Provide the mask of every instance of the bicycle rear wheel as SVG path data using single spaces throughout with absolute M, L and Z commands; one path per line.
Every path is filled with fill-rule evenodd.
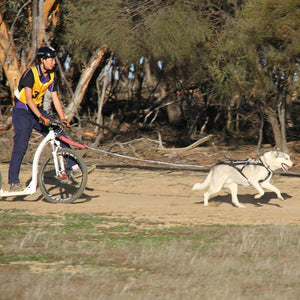
M 41 190 L 46 200 L 52 203 L 70 203 L 74 201 L 79 198 L 82 194 L 85 188 L 87 181 L 87 168 L 85 163 L 82 157 L 75 151 L 71 149 L 67 148 L 60 148 L 57 153 L 57 157 L 60 163 L 59 172 L 60 172 L 59 176 L 55 168 L 53 156 L 52 154 L 45 159 L 41 165 L 39 174 L 38 175 L 38 183 Z M 78 165 L 83 175 L 75 178 L 72 174 L 72 170 L 68 169 L 68 164 L 72 161 Z

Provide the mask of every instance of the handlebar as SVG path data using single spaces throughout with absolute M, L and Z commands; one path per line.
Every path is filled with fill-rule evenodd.
M 57 135 L 61 135 L 59 134 L 62 133 L 65 128 L 64 124 L 60 123 L 60 122 L 53 121 L 49 124 L 48 128 L 49 130 L 53 130 L 55 128 L 60 130 L 56 130 Z
M 61 134 L 65 127 L 64 124 L 54 121 L 50 123 L 49 128 L 54 127 L 61 129 L 57 132 L 56 133 L 56 137 L 62 141 L 72 146 L 74 146 L 83 149 L 88 149 L 88 145 L 83 145 L 74 141 L 73 141 L 62 135 Z
M 64 129 L 64 125 L 61 123 L 54 121 L 52 121 L 49 126 L 49 128 L 54 127 Z

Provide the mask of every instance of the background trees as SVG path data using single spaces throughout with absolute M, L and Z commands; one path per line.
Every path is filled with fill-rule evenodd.
M 1 65 L 4 71 L 10 90 L 10 94 L 13 95 L 14 89 L 17 87 L 18 81 L 23 71 L 34 61 L 37 48 L 43 43 L 50 43 L 54 37 L 54 31 L 58 21 L 57 16 L 59 9 L 58 1 L 52 0 L 36 0 L 18 1 L 13 0 L 9 1 L 2 1 L 0 8 L 0 55 Z
M 242 98 L 255 109 L 260 116 L 262 123 L 266 117 L 272 129 L 276 146 L 287 151 L 285 126 L 286 122 L 286 108 L 290 101 L 291 97 L 297 88 L 297 81 L 295 81 L 295 76 L 298 71 L 298 61 L 300 52 L 299 43 L 300 26 L 299 15 L 300 11 L 298 2 L 293 0 L 283 1 L 268 1 L 248 0 L 236 16 L 228 21 L 222 34 L 222 39 L 225 46 L 222 50 L 223 56 L 226 59 L 223 70 L 230 70 L 231 77 L 229 85 L 235 93 L 239 95 L 236 100 L 239 106 Z
M 104 1 L 88 0 L 78 1 L 38 0 L 26 1 L 4 1 L 1 6 L 1 16 L 0 59 L 12 95 L 16 81 L 25 67 L 32 63 L 36 49 L 42 44 L 51 43 L 59 52 L 61 91 L 69 118 L 79 122 L 86 113 L 97 124 L 97 143 L 118 133 L 125 123 L 130 124 L 131 133 L 136 134 L 142 129 L 153 129 L 163 131 L 164 125 L 171 126 L 169 130 L 175 130 L 178 142 L 187 143 L 206 133 L 215 132 L 226 138 L 242 137 L 253 142 L 271 142 L 283 150 L 287 149 L 286 117 L 292 96 L 296 94 L 298 87 L 298 62 L 300 51 L 300 8 L 297 0 L 240 0 L 172 1 L 150 0 L 135 1 L 117 0 Z M 296 126 L 288 130 L 289 137 L 295 137 Z M 291 113 L 287 117 L 296 124 L 298 118 Z M 105 135 L 105 130 L 111 134 Z

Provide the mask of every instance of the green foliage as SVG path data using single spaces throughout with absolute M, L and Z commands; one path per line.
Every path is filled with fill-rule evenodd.
M 121 55 L 127 52 L 129 53 L 132 37 L 131 25 L 126 14 L 122 14 L 122 1 L 117 0 L 107 1 L 86 0 L 81 2 L 67 1 L 63 5 L 65 32 L 64 38 L 69 48 L 75 55 L 81 59 L 86 57 L 97 48 L 106 45 L 115 52 Z
M 202 17 L 198 11 L 194 11 L 189 7 L 185 8 L 177 4 L 176 6 L 160 10 L 154 18 L 151 14 L 145 19 L 146 35 L 145 43 L 150 54 L 155 58 L 180 64 L 188 63 L 191 64 L 195 62 L 201 54 L 200 51 L 211 32 L 208 21 Z
M 65 16 L 65 25 L 66 35 L 64 36 L 69 48 L 75 53 L 82 58 L 95 49 L 104 45 L 108 45 L 112 52 L 125 60 L 134 61 L 138 60 L 142 55 L 176 63 L 190 63 L 195 61 L 199 55 L 200 44 L 205 43 L 207 36 L 211 33 L 208 22 L 201 15 L 199 11 L 193 10 L 189 5 L 166 4 L 160 1 L 139 1 L 139 3 L 134 3 L 115 0 L 113 1 L 104 1 L 87 0 L 78 2 L 68 1 L 63 5 Z
M 247 4 L 241 15 L 247 25 L 244 29 L 244 34 L 248 36 L 250 42 L 254 43 L 258 47 L 265 47 L 268 51 L 266 52 L 271 62 L 286 63 L 291 59 L 300 54 L 299 42 L 300 32 L 300 12 L 299 1 L 293 0 L 282 1 L 278 0 L 266 0 L 262 1 L 254 0 L 250 0 Z
M 276 88 L 274 80 L 274 75 L 285 74 L 285 78 L 297 71 L 297 58 L 300 54 L 299 42 L 300 34 L 300 10 L 299 1 L 289 0 L 285 1 L 277 0 L 249 0 L 239 11 L 237 15 L 232 18 L 228 18 L 224 29 L 219 36 L 219 40 L 216 44 L 213 50 L 214 54 L 217 58 L 216 62 L 210 69 L 210 73 L 213 79 L 215 87 L 218 88 L 220 95 L 224 95 L 224 91 L 228 95 L 233 92 L 243 93 L 248 99 L 254 96 L 264 101 L 272 94 L 276 93 Z M 239 82 L 237 85 L 237 78 Z

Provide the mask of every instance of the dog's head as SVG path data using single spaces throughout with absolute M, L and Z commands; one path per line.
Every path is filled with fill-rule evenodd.
M 293 166 L 293 162 L 291 161 L 290 156 L 286 153 L 281 151 L 277 151 L 273 150 L 273 151 L 266 152 L 262 157 L 265 162 L 270 168 L 273 171 L 278 169 L 281 168 L 286 172 L 287 171 Z

